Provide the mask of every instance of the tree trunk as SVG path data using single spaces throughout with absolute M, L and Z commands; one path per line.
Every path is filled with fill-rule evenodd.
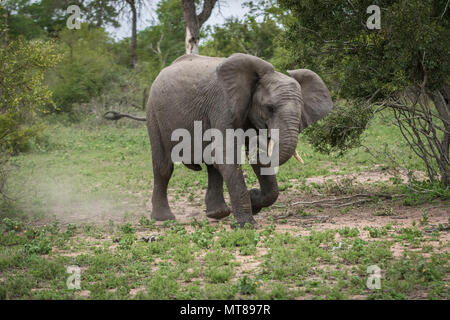
M 450 147 L 450 86 L 446 85 L 440 90 L 437 90 L 431 93 L 431 97 L 438 113 L 439 117 L 442 122 L 444 130 L 443 136 L 441 142 L 441 147 L 440 154 L 439 165 L 438 165 L 441 177 L 441 181 L 446 187 L 450 186 L 450 153 L 449 155 Z
M 130 64 L 131 68 L 135 68 L 137 61 L 136 51 L 137 47 L 137 15 L 136 0 L 126 0 L 130 7 L 132 15 L 132 34 L 131 38 L 130 59 Z
M 8 24 L 9 12 L 7 8 L 5 8 L 5 21 L 4 19 L 5 26 L 4 35 L 5 33 L 4 42 L 5 47 L 7 47 L 9 43 L 8 30 Z
M 186 53 L 191 55 L 192 53 L 197 54 L 199 53 L 198 48 L 198 44 L 200 37 L 200 28 L 198 18 L 196 14 L 195 4 L 194 0 L 182 0 L 184 18 L 185 22 L 186 30 L 186 39 L 185 37 Z
M 200 37 L 200 29 L 210 16 L 213 9 L 217 0 L 204 0 L 202 12 L 198 16 L 196 13 L 195 0 L 182 0 L 183 12 L 185 22 L 186 30 L 186 36 L 185 41 L 187 54 L 198 54 L 199 50 L 198 48 Z

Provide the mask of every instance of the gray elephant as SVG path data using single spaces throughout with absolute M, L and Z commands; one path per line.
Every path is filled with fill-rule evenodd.
M 146 119 L 153 159 L 154 186 L 152 198 L 152 218 L 159 221 L 175 219 L 168 202 L 167 189 L 174 167 L 170 152 L 178 142 L 172 141 L 171 136 L 175 129 L 182 128 L 194 133 L 194 121 L 201 121 L 203 131 L 213 127 L 225 133 L 226 129 L 279 129 L 279 166 L 295 155 L 299 159 L 296 150 L 299 133 L 311 124 L 319 120 L 329 113 L 333 106 L 329 91 L 320 77 L 315 73 L 306 69 L 288 71 L 289 76 L 276 72 L 270 63 L 251 55 L 236 53 L 227 58 L 219 58 L 196 55 L 184 55 L 162 70 L 152 85 L 149 98 Z M 206 195 L 206 215 L 211 218 L 220 219 L 228 216 L 231 212 L 224 200 L 223 191 L 224 180 L 230 193 L 232 210 L 236 221 L 240 226 L 257 224 L 252 215 L 271 205 L 278 199 L 278 188 L 276 175 L 262 175 L 263 164 L 255 163 L 252 167 L 259 181 L 260 189 L 247 190 L 243 173 L 239 164 L 207 164 L 208 184 Z M 201 170 L 200 164 L 186 163 L 187 167 L 194 170 Z M 114 120 L 124 116 L 116 113 Z

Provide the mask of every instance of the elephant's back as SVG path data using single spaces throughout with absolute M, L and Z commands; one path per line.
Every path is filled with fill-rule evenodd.
M 184 55 L 179 57 L 172 62 L 171 66 L 181 62 L 192 62 L 197 63 L 197 62 L 209 64 L 207 63 L 216 63 L 216 65 L 222 62 L 225 58 L 204 56 L 195 54 L 186 54 Z
M 172 131 L 178 128 L 184 128 L 191 131 L 194 121 L 207 121 L 207 109 L 211 107 L 221 90 L 217 84 L 216 68 L 225 58 L 219 58 L 194 55 L 184 55 L 175 60 L 171 65 L 163 69 L 153 83 L 150 93 L 148 108 L 148 118 L 158 123 L 162 131 Z
M 225 58 L 210 57 L 191 54 L 187 54 L 178 58 L 169 66 L 163 69 L 155 80 L 155 83 L 160 83 L 166 85 L 173 83 L 179 86 L 189 87 L 196 84 L 203 84 L 204 81 L 211 81 L 216 75 L 216 68 Z

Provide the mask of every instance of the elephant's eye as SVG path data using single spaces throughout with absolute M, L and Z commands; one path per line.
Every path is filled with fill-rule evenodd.
M 273 113 L 274 111 L 274 106 L 272 105 L 267 105 L 267 111 L 268 109 L 269 113 Z

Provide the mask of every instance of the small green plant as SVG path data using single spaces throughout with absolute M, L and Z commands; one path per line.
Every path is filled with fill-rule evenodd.
M 392 207 L 386 207 L 381 210 L 376 211 L 374 215 L 379 216 L 391 216 L 395 215 L 395 214 Z
M 231 279 L 234 274 L 234 270 L 233 267 L 229 266 L 223 266 L 221 267 L 212 267 L 208 268 L 205 272 L 205 275 L 206 279 L 212 283 L 224 283 Z
M 237 282 L 238 292 L 244 295 L 256 294 L 256 288 L 257 290 L 258 283 L 256 280 L 245 275 L 244 277 L 239 279 Z
M 59 227 L 59 221 L 55 220 L 49 225 L 45 227 L 45 230 L 49 232 L 54 235 L 58 234 L 60 230 Z
M 387 230 L 383 230 L 382 228 L 370 227 L 367 226 L 363 229 L 369 232 L 370 237 L 375 238 L 379 238 L 383 236 L 387 236 Z
M 35 239 L 31 241 L 31 242 L 24 245 L 23 249 L 25 253 L 30 255 L 33 254 L 48 254 L 52 249 L 51 243 L 49 239 L 45 238 L 43 239 Z
M 208 248 L 213 244 L 213 240 L 214 234 L 212 233 L 206 232 L 202 229 L 200 229 L 193 232 L 192 232 L 190 236 L 192 241 L 197 245 L 202 248 Z
M 153 226 L 155 222 L 156 221 L 148 219 L 146 216 L 141 216 L 141 217 L 138 221 L 139 225 L 141 225 L 143 227 L 148 227 L 148 228 L 152 229 Z
M 347 226 L 341 229 L 337 230 L 340 235 L 346 237 L 355 237 L 359 235 L 359 231 L 358 228 L 351 228 Z
M 120 226 L 120 231 L 125 234 L 134 234 L 136 231 L 137 230 L 133 227 L 132 227 L 131 223 L 127 223 Z
M 422 213 L 422 217 L 420 221 L 420 225 L 423 226 L 428 224 L 429 220 L 429 218 L 427 212 L 423 208 L 421 209 Z
M 131 248 L 135 241 L 135 236 L 132 234 L 125 234 L 124 237 L 123 235 L 119 241 L 119 248 L 125 250 L 127 250 Z
M 301 208 L 300 207 L 297 211 L 297 213 L 302 217 L 306 217 L 314 215 L 310 212 L 308 212 L 304 210 Z
M 349 207 L 345 207 L 340 209 L 339 212 L 342 214 L 347 214 L 351 209 L 350 205 Z
M 65 232 L 65 235 L 69 237 L 73 236 L 77 228 L 77 226 L 73 224 L 68 224 Z
M 20 221 L 7 218 L 4 218 L 2 221 L 0 231 L 5 232 L 13 230 L 16 231 L 21 231 L 24 227 L 24 223 Z

